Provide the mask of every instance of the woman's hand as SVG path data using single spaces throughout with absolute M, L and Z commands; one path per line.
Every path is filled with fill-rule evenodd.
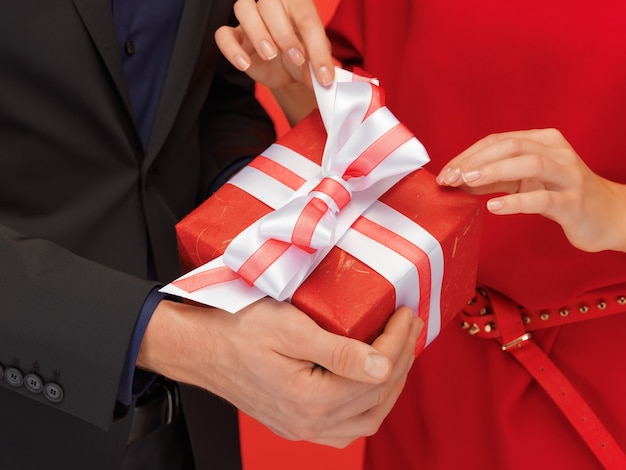
M 330 84 L 334 77 L 334 71 L 329 42 L 326 36 L 323 24 L 312 0 L 237 0 L 234 5 L 235 15 L 240 24 L 236 27 L 223 26 L 217 30 L 215 36 L 218 46 L 226 58 L 237 68 L 248 73 L 254 80 L 272 89 L 281 88 L 296 82 L 304 82 L 310 87 L 310 78 L 307 58 L 311 63 L 319 82 L 324 85 Z
M 313 0 L 237 0 L 234 5 L 234 12 L 240 24 L 236 27 L 223 26 L 216 31 L 215 38 L 218 46 L 225 57 L 238 69 L 245 72 L 254 80 L 270 89 L 291 124 L 295 124 L 313 110 L 316 106 L 308 64 L 309 60 L 319 83 L 326 85 L 332 83 L 334 76 L 334 68 L 329 41 L 325 33 L 324 26 L 318 14 Z
M 450 161 L 437 176 L 440 185 L 460 187 L 473 194 L 509 193 L 489 199 L 486 206 L 491 213 L 501 215 L 522 213 L 527 214 L 540 214 L 559 223 L 572 245 L 584 251 L 595 252 L 605 250 L 626 251 L 626 185 L 616 183 L 601 177 L 590 170 L 559 131 L 554 129 L 543 129 L 511 132 L 491 135 L 479 141 Z

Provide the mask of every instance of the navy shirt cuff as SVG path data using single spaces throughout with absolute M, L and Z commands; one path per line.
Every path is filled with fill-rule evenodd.
M 159 292 L 157 287 L 150 292 L 145 301 L 139 314 L 125 361 L 117 397 L 117 401 L 127 406 L 131 404 L 133 400 L 145 392 L 158 376 L 150 371 L 139 369 L 135 366 L 140 345 L 148 323 L 158 303 L 167 297 L 167 295 Z M 218 189 L 232 177 L 237 172 L 249 163 L 255 157 L 244 157 L 234 162 L 217 176 L 210 186 L 208 195 L 210 195 Z
M 131 340 L 124 365 L 117 397 L 117 401 L 127 406 L 131 404 L 133 400 L 145 392 L 158 376 L 150 371 L 139 369 L 135 366 L 140 346 L 147 326 L 156 307 L 167 295 L 158 291 L 158 288 L 154 288 L 148 295 L 140 311 Z

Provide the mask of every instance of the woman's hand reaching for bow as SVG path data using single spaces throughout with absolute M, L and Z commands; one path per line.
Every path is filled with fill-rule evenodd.
M 540 129 L 493 134 L 479 141 L 450 161 L 438 175 L 437 180 L 441 185 L 460 187 L 473 194 L 507 193 L 489 199 L 486 206 L 495 215 L 519 214 L 540 214 L 560 224 L 571 244 L 584 251 L 595 252 L 605 250 L 626 251 L 626 186 L 606 179 L 593 172 L 583 161 L 560 132 L 554 129 Z

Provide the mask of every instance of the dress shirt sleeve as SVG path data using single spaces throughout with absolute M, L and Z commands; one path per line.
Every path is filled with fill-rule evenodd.
M 145 392 L 158 376 L 150 371 L 139 369 L 135 366 L 139 349 L 147 326 L 156 307 L 160 301 L 166 298 L 166 294 L 161 293 L 155 287 L 148 295 L 140 311 L 133 333 L 123 369 L 117 396 L 117 401 L 127 406 L 131 404 L 133 400 Z

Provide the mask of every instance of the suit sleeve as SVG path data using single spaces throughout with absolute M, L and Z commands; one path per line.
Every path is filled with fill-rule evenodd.
M 0 358 L 5 374 L 20 374 L 25 378 L 34 376 L 40 378 L 43 387 L 52 383 L 57 390 L 52 397 L 45 393 L 55 389 L 50 387 L 38 392 L 29 389 L 26 382 L 19 384 L 6 379 L 0 382 L 1 386 L 105 428 L 111 423 L 120 376 L 130 339 L 138 313 L 146 297 L 155 284 L 108 268 L 75 255 L 55 244 L 39 239 L 28 238 L 0 225 L 0 258 L 2 262 L 0 273 L 0 290 L 2 297 L 0 320 Z M 50 399 L 55 396 L 62 399 L 57 402 Z

